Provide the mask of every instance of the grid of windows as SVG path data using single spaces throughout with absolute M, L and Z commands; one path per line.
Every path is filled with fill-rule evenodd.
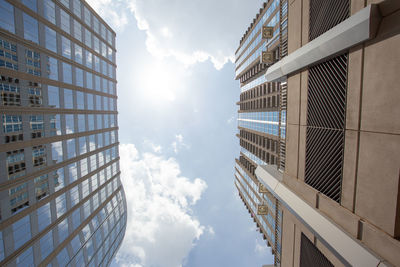
M 0 183 L 7 199 L 1 199 L 2 203 L 9 203 L 10 210 L 0 214 L 6 228 L 0 228 L 0 265 L 31 266 L 40 262 L 66 264 L 70 262 L 75 265 L 108 263 L 123 236 L 126 219 L 125 202 L 118 175 L 118 149 L 114 148 L 117 141 L 115 129 L 108 129 L 116 126 L 116 114 L 107 112 L 116 110 L 114 73 L 115 68 L 114 35 L 81 0 L 40 1 L 34 0 L 21 0 L 18 8 L 8 1 L 0 0 L 0 31 L 8 31 L 29 42 L 15 43 L 0 39 L 0 66 L 12 70 L 15 77 L 1 77 L 0 90 L 3 106 L 21 106 L 29 111 L 21 113 L 14 108 L 13 112 L 3 111 L 2 116 L 4 142 L 25 141 L 23 149 L 4 152 L 6 177 L 0 177 Z M 11 240 L 10 245 L 14 250 L 24 246 L 24 250 L 15 255 L 4 252 L 4 240 Z M 22 219 L 10 224 L 10 218 L 18 213 Z M 11 179 L 16 183 L 9 186 L 1 184 Z M 74 229 L 79 229 L 79 236 L 70 236 Z M 74 244 L 72 255 L 68 252 L 70 244 Z M 60 253 L 55 255 L 53 251 L 61 246 Z M 38 81 L 34 76 L 42 77 L 40 84 L 32 81 Z M 34 138 L 42 138 L 34 141 L 34 146 L 29 145 Z M 90 224 L 81 224 L 90 217 Z M 38 50 L 36 45 L 42 46 L 46 50 Z M 94 134 L 87 131 L 100 130 Z M 105 201 L 113 195 L 111 202 Z M 31 237 L 37 237 L 35 244 Z M 37 18 L 43 15 L 44 21 Z M 20 14 L 15 19 L 13 14 Z M 85 114 L 88 109 L 92 114 Z M 48 138 L 55 138 L 50 143 Z

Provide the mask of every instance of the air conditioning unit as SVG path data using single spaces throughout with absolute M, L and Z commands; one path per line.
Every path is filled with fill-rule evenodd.
M 268 39 L 273 37 L 273 27 L 263 26 L 262 31 L 262 39 Z
M 272 64 L 274 61 L 274 56 L 273 52 L 271 52 L 263 51 L 261 55 L 260 62 L 261 63 L 268 64 Z
M 267 215 L 268 213 L 268 206 L 263 204 L 258 204 L 257 207 L 257 215 Z

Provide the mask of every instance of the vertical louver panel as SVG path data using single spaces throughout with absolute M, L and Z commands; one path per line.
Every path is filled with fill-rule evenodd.
M 341 199 L 341 189 L 343 165 L 344 143 L 345 116 L 346 108 L 347 70 L 347 54 L 344 54 L 330 60 L 309 68 L 308 83 L 307 123 L 306 140 L 305 181 L 305 182 L 317 190 L 339 203 Z
M 349 17 L 350 11 L 350 0 L 310 0 L 310 16 L 309 39 L 310 41 L 316 38 L 322 34 L 335 26 Z
M 283 81 L 280 85 L 280 96 L 281 94 L 280 101 L 280 112 L 281 118 L 280 120 L 281 124 L 280 131 L 281 129 L 280 147 L 279 164 L 279 169 L 284 172 L 285 168 L 286 147 L 286 133 L 282 133 L 282 131 L 286 131 L 286 120 L 287 100 L 287 83 Z M 281 117 L 284 116 L 284 118 Z
M 314 266 L 323 267 L 334 267 L 334 266 L 318 249 L 302 232 L 301 237 L 300 259 L 300 267 L 310 267 Z

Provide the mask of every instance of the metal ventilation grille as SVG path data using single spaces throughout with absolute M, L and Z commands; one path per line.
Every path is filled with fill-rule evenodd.
M 300 259 L 300 267 L 309 267 L 313 266 L 324 267 L 334 267 L 334 266 L 318 249 L 302 232 L 301 237 Z
M 347 53 L 320 64 L 309 69 L 308 82 L 307 124 L 306 141 L 305 182 L 317 190 L 339 203 L 341 199 L 341 189 L 343 165 L 345 116 L 346 108 L 347 74 Z
M 343 166 L 344 135 L 344 131 L 340 130 L 325 129 L 321 128 L 307 127 L 306 152 L 305 181 L 307 184 L 334 200 L 340 203 L 341 193 L 342 170 Z
M 309 69 L 308 86 L 308 100 L 307 121 L 307 125 L 311 126 L 338 129 L 343 129 L 345 122 L 346 96 L 347 78 L 347 53 L 317 65 Z
M 311 41 L 335 26 L 349 17 L 350 11 L 350 0 L 310 0 L 310 13 L 309 40 Z

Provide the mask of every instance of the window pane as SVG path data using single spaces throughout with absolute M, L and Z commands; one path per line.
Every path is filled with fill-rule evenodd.
M 42 261 L 43 260 L 53 251 L 53 238 L 52 231 L 50 231 L 40 239 L 41 257 Z
M 30 216 L 28 215 L 18 221 L 14 223 L 12 228 L 14 240 L 14 249 L 17 249 L 31 238 L 30 220 Z
M 32 247 L 30 247 L 27 249 L 17 257 L 16 261 L 17 267 L 21 267 L 34 266 L 33 257 L 33 252 Z
M 6 1 L 4 0 L 0 0 L 0 27 L 10 32 L 15 33 L 14 20 L 14 7 Z
M 63 36 L 61 36 L 62 46 L 62 56 L 67 57 L 65 58 L 71 59 L 71 43 L 69 39 Z
M 74 14 L 80 18 L 81 16 L 81 4 L 80 0 L 74 0 L 73 3 L 73 10 Z
M 46 65 L 47 65 L 47 78 L 54 80 L 58 80 L 58 63 L 57 59 L 50 57 L 47 56 L 47 61 L 48 61 Z
M 86 87 L 89 89 L 93 89 L 93 78 L 91 73 L 90 72 L 86 72 Z
M 51 144 L 52 152 L 52 160 L 56 162 L 53 163 L 58 163 L 63 161 L 62 144 L 62 143 L 60 140 L 59 142 L 55 142 Z
M 82 27 L 80 23 L 78 21 L 74 20 L 74 37 L 80 41 L 82 41 Z
M 72 68 L 70 64 L 62 62 L 64 63 L 62 63 L 63 69 L 63 82 L 70 84 L 72 84 Z
M 44 17 L 49 21 L 54 24 L 56 23 L 55 18 L 55 6 L 54 2 L 50 1 L 43 1 L 44 5 Z
M 60 108 L 59 101 L 59 89 L 58 87 L 50 86 L 49 84 L 48 89 L 48 102 L 50 107 Z
M 73 109 L 73 91 L 68 89 L 64 89 L 64 108 L 69 109 Z
M 76 73 L 76 85 L 82 87 L 83 87 L 83 70 L 79 68 L 76 67 L 75 69 Z
M 50 50 L 56 53 L 57 53 L 57 43 L 56 32 L 50 28 L 46 26 L 45 27 L 45 47 Z
M 44 205 L 37 209 L 38 228 L 39 232 L 45 229 L 51 222 L 51 218 L 50 203 L 48 203 Z
M 85 115 L 81 114 L 79 114 L 78 117 L 78 131 L 80 132 L 84 132 L 86 130 L 85 121 Z
M 61 25 L 61 29 L 68 33 L 69 35 L 70 33 L 70 17 L 64 10 L 60 9 Z
M 79 63 L 80 64 L 84 63 L 82 61 L 83 58 L 82 47 L 78 46 L 80 45 L 75 44 L 75 62 Z
M 77 109 L 84 109 L 84 93 L 82 92 L 77 91 L 76 93 L 77 95 Z M 78 120 L 79 122 L 79 117 Z
M 37 20 L 23 12 L 24 35 L 24 38 L 28 40 L 32 41 L 38 44 L 38 24 Z
M 62 187 L 63 189 L 65 185 L 64 172 L 64 168 L 61 168 L 53 172 L 54 177 L 55 191 L 57 191 L 61 189 Z
M 73 114 L 67 114 L 66 116 L 65 114 L 66 122 L 66 134 L 71 134 L 75 132 L 74 119 L 74 118 Z
M 32 10 L 36 12 L 37 12 L 37 4 L 36 0 L 22 0 L 22 3 Z
M 66 141 L 67 143 L 67 158 L 70 159 L 75 157 L 76 156 L 75 139 L 70 139 Z

